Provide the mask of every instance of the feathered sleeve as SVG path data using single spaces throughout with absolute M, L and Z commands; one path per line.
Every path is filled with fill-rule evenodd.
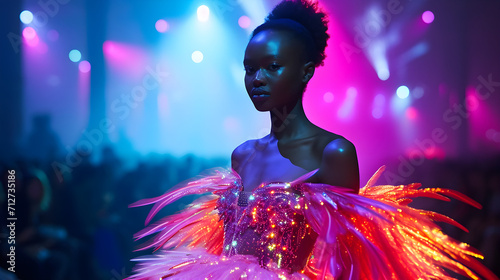
M 223 206 L 228 207 L 235 202 L 227 201 L 220 201 L 219 196 L 233 188 L 239 188 L 240 182 L 239 176 L 233 171 L 217 170 L 213 175 L 207 176 L 176 186 L 174 190 L 155 198 L 141 200 L 131 205 L 131 207 L 135 207 L 154 204 L 153 208 L 148 215 L 145 224 L 149 224 L 153 217 L 164 207 L 187 195 L 210 193 L 214 195 L 204 196 L 196 200 L 185 209 L 178 213 L 166 217 L 148 226 L 144 229 L 134 235 L 134 239 L 138 240 L 154 234 L 154 237 L 143 245 L 139 250 L 151 248 L 160 249 L 186 246 L 190 248 L 202 247 L 209 253 L 217 255 L 221 253 L 224 235 L 222 216 L 229 213 L 222 213 L 219 215 L 217 208 Z
M 433 212 L 416 209 L 408 206 L 413 197 L 429 197 L 448 201 L 450 196 L 479 208 L 479 204 L 464 195 L 452 190 L 436 188 L 427 188 L 421 189 L 419 184 L 395 186 L 373 186 L 383 170 L 381 167 L 359 194 L 354 194 L 351 190 L 322 184 L 300 183 L 293 186 L 303 193 L 301 208 L 306 219 L 318 236 L 313 253 L 306 267 L 305 273 L 316 279 L 454 279 L 447 275 L 444 268 L 472 279 L 479 279 L 480 275 L 486 279 L 498 279 L 495 275 L 475 259 L 483 257 L 480 253 L 466 244 L 457 241 L 442 233 L 434 221 L 444 221 L 464 229 L 460 224 L 445 216 Z

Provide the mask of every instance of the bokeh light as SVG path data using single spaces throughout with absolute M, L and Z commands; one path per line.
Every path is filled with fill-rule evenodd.
M 198 7 L 197 12 L 197 16 L 199 21 L 204 22 L 208 21 L 210 13 L 209 9 L 206 5 L 202 5 Z
M 337 114 L 339 118 L 344 119 L 351 117 L 353 113 L 355 102 L 356 97 L 358 93 L 357 89 L 354 87 L 349 87 L 346 92 L 346 96 L 342 104 L 340 109 L 339 109 Z
M 332 92 L 326 92 L 323 96 L 323 98 L 324 102 L 329 103 L 333 102 L 334 98 L 334 96 Z
M 249 27 L 250 27 L 251 21 L 249 17 L 244 15 L 245 16 L 241 16 L 238 20 L 238 23 L 240 27 L 245 29 Z
M 418 111 L 413 107 L 408 107 L 406 110 L 406 117 L 411 120 L 415 120 L 418 116 Z
M 409 89 L 408 87 L 403 85 L 403 86 L 398 87 L 397 91 L 396 92 L 397 96 L 402 99 L 404 99 L 408 97 L 410 92 L 409 93 Z
M 28 27 L 24 28 L 22 33 L 25 40 L 26 44 L 32 47 L 34 47 L 38 45 L 39 43 L 39 38 L 35 30 L 31 27 Z
M 389 69 L 385 68 L 382 68 L 377 71 L 377 76 L 378 76 L 380 80 L 385 81 L 390 77 L 390 74 Z
M 30 24 L 33 20 L 33 16 L 32 12 L 28 11 L 29 10 L 25 10 L 20 13 L 20 19 L 22 23 L 26 24 Z
M 84 60 L 79 63 L 79 71 L 83 73 L 88 73 L 91 69 L 91 65 L 88 61 Z
M 69 58 L 72 62 L 76 62 L 80 61 L 82 56 L 81 57 L 81 52 L 75 49 L 74 49 L 69 52 Z
M 36 31 L 31 27 L 27 27 L 23 29 L 23 37 L 27 40 L 31 40 L 38 36 L 37 35 Z
M 192 60 L 196 63 L 198 63 L 202 62 L 202 61 L 204 57 L 202 52 L 200 51 L 194 51 L 191 56 Z
M 417 99 L 418 99 L 422 97 L 423 97 L 424 93 L 424 89 L 421 87 L 415 87 L 412 91 L 412 96 Z
M 374 99 L 373 103 L 372 112 L 372 116 L 376 119 L 381 119 L 384 113 L 385 100 L 385 96 L 382 94 L 377 94 Z
M 168 22 L 163 19 L 159 19 L 161 20 L 156 21 L 155 26 L 156 30 L 161 33 L 168 31 L 169 27 L 169 26 Z
M 433 22 L 434 18 L 434 14 L 430 11 L 425 11 L 422 15 L 422 19 L 425 23 L 429 24 Z

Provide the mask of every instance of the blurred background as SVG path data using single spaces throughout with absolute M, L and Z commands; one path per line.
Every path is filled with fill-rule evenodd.
M 132 252 L 141 242 L 133 242 L 132 234 L 141 229 L 148 209 L 126 207 L 132 202 L 161 194 L 176 184 L 212 167 L 229 167 L 231 151 L 247 139 L 258 138 L 270 133 L 269 115 L 255 110 L 244 89 L 243 54 L 251 32 L 279 1 L 249 0 L 127 1 L 107 0 L 25 0 L 4 2 L 0 11 L 0 108 L 1 218 L 6 221 L 8 169 L 16 171 L 16 276 L 20 279 L 119 279 L 129 276 L 133 263 L 128 260 L 145 252 Z M 457 201 L 445 202 L 418 200 L 413 205 L 439 211 L 465 225 L 470 233 L 445 225 L 443 231 L 479 249 L 485 256 L 484 264 L 500 275 L 500 16 L 500 0 L 445 0 L 441 1 L 381 0 L 331 1 L 319 1 L 330 16 L 327 58 L 308 86 L 304 99 L 307 116 L 317 125 L 351 140 L 357 146 L 362 184 L 380 167 L 386 164 L 386 171 L 379 182 L 394 184 L 421 182 L 426 186 L 453 188 L 466 194 L 484 205 L 481 211 Z M 16 279 L 7 272 L 9 229 L 2 226 L 0 279 Z M 165 215 L 183 208 L 190 200 L 183 200 L 162 211 Z

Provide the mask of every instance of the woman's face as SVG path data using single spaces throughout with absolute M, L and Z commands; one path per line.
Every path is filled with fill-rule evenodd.
M 301 98 L 305 85 L 309 79 L 307 70 L 312 66 L 303 59 L 303 48 L 302 44 L 293 38 L 289 32 L 269 29 L 260 32 L 253 37 L 246 48 L 244 60 L 245 73 L 245 83 L 246 89 L 255 107 L 259 111 L 271 111 L 277 109 L 282 113 L 286 113 L 292 110 L 296 103 Z

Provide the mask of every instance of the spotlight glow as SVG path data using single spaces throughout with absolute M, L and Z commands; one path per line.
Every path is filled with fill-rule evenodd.
M 397 96 L 402 99 L 404 99 L 408 97 L 409 95 L 409 89 L 408 87 L 403 85 L 403 86 L 398 87 L 397 91 L 396 92 Z
M 244 15 L 245 16 L 241 16 L 238 20 L 238 23 L 241 28 L 245 29 L 249 27 L 251 23 L 251 21 L 249 17 Z
M 377 94 L 374 99 L 373 103 L 372 112 L 372 116 L 376 119 L 381 119 L 384 113 L 385 100 L 385 96 L 382 94 Z
M 378 69 L 377 72 L 377 76 L 378 76 L 380 80 L 385 81 L 390 77 L 390 74 L 389 69 L 384 67 L 385 68 Z
M 415 87 L 412 91 L 412 96 L 417 99 L 421 98 L 424 94 L 424 89 L 421 87 Z
M 422 14 L 422 18 L 423 22 L 424 22 L 428 24 L 432 23 L 434 19 L 434 14 L 430 11 L 426 11 Z
M 406 110 L 406 117 L 411 120 L 415 120 L 418 116 L 418 111 L 413 107 L 408 107 Z
M 329 103 L 333 102 L 334 98 L 334 97 L 333 93 L 329 92 L 326 92 L 323 96 L 323 98 L 324 102 Z
M 368 47 L 367 52 L 368 58 L 375 70 L 379 79 L 383 81 L 387 80 L 390 76 L 388 61 L 386 53 L 386 47 L 387 49 L 386 43 L 380 40 L 376 40 Z
M 31 47 L 34 47 L 38 45 L 40 41 L 38 36 L 35 30 L 31 27 L 28 27 L 24 28 L 22 33 L 25 40 L 25 43 Z
M 74 49 L 69 52 L 69 59 L 73 62 L 77 62 L 81 60 L 81 52 L 75 49 Z
M 155 27 L 158 32 L 163 33 L 169 30 L 169 26 L 168 22 L 162 19 L 160 19 L 155 23 Z
M 88 61 L 84 60 L 79 63 L 79 71 L 83 73 L 88 73 L 91 69 L 91 65 Z
M 347 89 L 346 96 L 340 108 L 337 113 L 338 117 L 342 119 L 345 119 L 349 117 L 353 116 L 353 112 L 355 101 L 357 94 L 358 93 L 356 88 L 352 87 L 351 87 Z
M 31 27 L 27 27 L 23 29 L 23 37 L 27 40 L 31 40 L 38 36 L 37 35 L 36 31 Z
M 28 11 L 29 10 L 25 10 L 20 13 L 20 19 L 22 23 L 26 24 L 30 24 L 33 20 L 33 16 L 32 12 Z
M 199 51 L 194 51 L 191 56 L 192 60 L 196 63 L 198 63 L 202 62 L 202 61 L 204 57 L 203 58 L 203 53 Z
M 210 13 L 209 9 L 206 5 L 202 5 L 198 7 L 197 12 L 197 16 L 199 21 L 204 22 L 208 21 Z

